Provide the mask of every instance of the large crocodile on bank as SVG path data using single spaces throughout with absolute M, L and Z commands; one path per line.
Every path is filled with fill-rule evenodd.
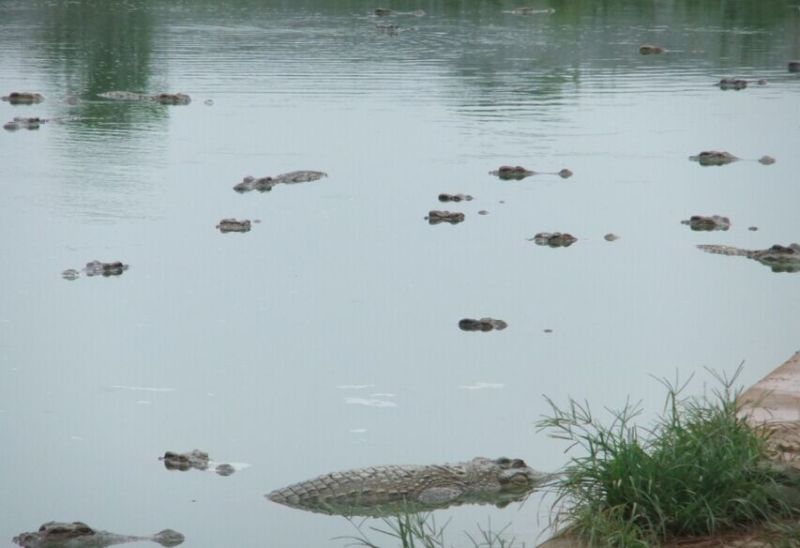
M 450 464 L 422 466 L 416 465 L 399 465 L 379 466 L 328 474 L 276 490 L 266 495 L 271 501 L 298 509 L 333 515 L 382 517 L 411 512 L 426 512 L 461 504 L 494 504 L 499 507 L 523 500 L 537 487 L 547 482 L 552 476 L 531 469 L 520 459 L 499 458 L 493 459 L 479 457 L 467 462 Z
M 750 250 L 721 245 L 698 245 L 697 247 L 706 252 L 732 256 L 743 256 L 757 261 L 765 265 L 770 267 L 773 272 L 800 272 L 800 244 L 794 243 L 787 246 L 775 245 L 765 250 Z
M 37 532 L 25 532 L 13 538 L 13 542 L 18 545 L 27 548 L 101 548 L 124 543 L 150 541 L 165 546 L 176 546 L 184 542 L 184 536 L 180 533 L 170 529 L 163 530 L 151 536 L 144 536 L 122 535 L 94 529 L 82 522 L 57 522 L 51 521 L 41 525 Z

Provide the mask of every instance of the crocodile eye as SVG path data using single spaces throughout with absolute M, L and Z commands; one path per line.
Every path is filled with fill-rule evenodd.
M 527 466 L 523 460 L 519 459 L 514 459 L 511 463 L 511 467 L 514 468 L 526 468 Z
M 504 468 L 508 466 L 511 462 L 511 460 L 505 457 L 501 457 L 501 458 L 496 459 L 495 463 Z
M 518 485 L 526 485 L 530 482 L 527 476 L 523 474 L 516 474 L 511 478 L 511 482 Z

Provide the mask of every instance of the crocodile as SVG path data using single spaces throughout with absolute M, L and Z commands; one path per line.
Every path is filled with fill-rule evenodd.
M 12 120 L 4 124 L 3 128 L 10 131 L 14 131 L 20 129 L 30 129 L 28 130 L 38 129 L 41 125 L 50 121 L 50 120 L 38 117 L 14 117 Z
M 324 172 L 308 170 L 299 170 L 277 175 L 258 178 L 251 176 L 245 176 L 242 181 L 232 188 L 237 192 L 242 193 L 254 190 L 261 192 L 271 191 L 273 187 L 279 184 L 292 184 L 315 181 L 328 176 Z
M 116 261 L 108 263 L 104 263 L 100 261 L 94 260 L 87 263 L 85 267 L 80 271 L 73 269 L 67 269 L 62 272 L 62 278 L 69 280 L 75 280 L 80 276 L 81 272 L 85 273 L 88 277 L 99 276 L 107 277 L 112 276 L 118 276 L 128 269 L 129 265 Z
M 739 158 L 726 151 L 701 151 L 698 155 L 689 157 L 690 160 L 698 162 L 701 166 L 722 166 L 739 160 Z
M 461 320 L 460 320 L 458 325 L 461 330 L 466 331 L 479 331 L 486 332 L 494 330 L 504 330 L 508 325 L 505 321 L 491 318 L 482 318 L 478 320 L 466 318 Z
M 235 232 L 245 233 L 251 230 L 251 220 L 239 220 L 232 218 L 227 218 L 221 220 L 216 226 L 222 233 Z
M 721 245 L 698 245 L 697 248 L 706 252 L 732 256 L 743 256 L 757 261 L 760 263 L 770 267 L 773 272 L 800 272 L 800 244 L 793 243 L 786 246 L 776 244 L 767 249 L 761 250 L 750 250 Z
M 723 78 L 718 82 L 717 86 L 722 90 L 731 90 L 729 89 L 738 90 L 745 89 L 748 84 L 747 80 L 742 79 L 728 78 Z
M 165 452 L 164 456 L 158 458 L 163 462 L 165 469 L 170 470 L 187 471 L 193 469 L 204 471 L 212 470 L 219 475 L 224 477 L 229 476 L 235 473 L 236 469 L 233 465 L 226 463 L 219 463 L 209 460 L 209 456 L 206 452 L 195 449 L 190 452 L 184 453 L 178 453 L 170 451 Z
M 644 44 L 639 47 L 639 51 L 641 55 L 659 54 L 663 53 L 667 50 L 661 46 L 649 44 Z
M 90 277 L 97 276 L 102 276 L 106 277 L 113 276 L 119 276 L 130 267 L 130 266 L 119 261 L 105 263 L 95 260 L 87 263 L 85 267 L 80 271 L 73 269 L 67 269 L 62 272 L 62 277 L 68 280 L 74 280 L 78 278 L 82 272 Z
M 151 536 L 142 536 L 122 535 L 94 529 L 82 522 L 59 522 L 51 521 L 41 525 L 38 531 L 22 533 L 12 539 L 14 543 L 25 548 L 101 548 L 124 543 L 150 541 L 167 547 L 180 545 L 185 539 L 181 533 L 170 529 L 163 530 Z
M 697 155 L 688 157 L 690 160 L 698 162 L 702 166 L 720 166 L 732 163 L 741 159 L 725 151 L 702 151 Z M 777 161 L 773 156 L 765 155 L 756 160 L 763 165 L 770 165 L 775 163 Z
M 474 198 L 470 195 L 458 194 L 454 194 L 440 193 L 437 199 L 441 202 L 453 202 L 470 201 Z
M 8 102 L 12 105 L 26 105 L 41 103 L 44 99 L 42 94 L 30 92 L 12 92 L 7 96 L 2 96 L 2 101 Z
M 561 233 L 559 232 L 551 233 L 544 232 L 536 234 L 533 238 L 527 239 L 530 241 L 534 241 L 537 245 L 553 247 L 568 247 L 577 241 L 577 238 L 568 233 Z
M 521 180 L 527 177 L 539 174 L 543 174 L 558 175 L 563 178 L 570 178 L 574 173 L 566 167 L 557 172 L 537 172 L 527 169 L 522 166 L 513 166 L 503 165 L 496 170 L 490 171 L 489 174 L 497 177 L 503 180 Z
M 693 215 L 687 220 L 682 220 L 681 224 L 687 225 L 694 231 L 713 231 L 720 230 L 725 231 L 729 230 L 731 223 L 729 218 L 716 215 L 711 216 Z
M 159 93 L 151 95 L 126 91 L 110 91 L 98 94 L 99 97 L 112 100 L 123 101 L 151 101 L 166 105 L 188 105 L 191 101 L 190 95 L 180 93 Z
M 437 210 L 431 210 L 426 218 L 431 226 L 432 225 L 443 223 L 456 224 L 463 222 L 465 219 L 465 214 L 460 212 L 441 211 Z
M 742 79 L 730 78 L 722 78 L 716 85 L 722 90 L 739 90 L 747 88 L 748 84 L 752 82 Z M 765 86 L 769 83 L 767 80 L 762 78 L 754 82 L 759 86 Z
M 552 8 L 539 9 L 531 7 L 519 7 L 506 11 L 502 11 L 505 13 L 515 15 L 521 15 L 526 16 L 548 14 L 553 14 L 557 11 Z
M 373 12 L 374 15 L 380 17 L 392 16 L 401 15 L 409 15 L 417 17 L 422 17 L 426 15 L 426 11 L 419 9 L 412 11 L 397 11 L 387 8 L 376 8 Z
M 467 462 L 438 465 L 395 465 L 371 467 L 328 474 L 273 491 L 265 496 L 271 501 L 294 508 L 332 515 L 381 517 L 410 512 L 426 512 L 463 504 L 494 504 L 500 507 L 523 500 L 537 487 L 546 483 L 552 477 L 529 468 L 521 459 L 498 458 L 494 459 L 479 457 Z

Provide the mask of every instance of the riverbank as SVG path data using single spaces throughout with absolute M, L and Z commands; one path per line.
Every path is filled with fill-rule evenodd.
M 769 432 L 768 445 L 771 456 L 778 461 L 800 470 L 800 352 L 796 352 L 792 357 L 761 380 L 743 392 L 739 397 L 741 407 L 740 414 L 754 428 L 765 429 Z M 739 532 L 708 537 L 679 539 L 668 546 L 705 548 L 725 546 L 747 548 L 757 548 L 775 545 L 774 540 L 780 545 L 780 539 L 768 540 L 764 530 L 756 528 L 749 532 Z M 540 545 L 540 548 L 564 548 L 582 546 L 573 538 L 551 539 Z

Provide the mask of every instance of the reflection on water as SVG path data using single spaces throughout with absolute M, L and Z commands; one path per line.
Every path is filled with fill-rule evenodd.
M 122 1 L 0 1 L 0 95 L 25 90 L 45 97 L 28 105 L 0 101 L 0 121 L 35 117 L 63 122 L 0 135 L 0 367 L 1 498 L 0 539 L 50 519 L 82 519 L 120 531 L 156 531 L 164 514 L 198 546 L 324 546 L 343 533 L 341 521 L 262 502 L 263 491 L 312 470 L 334 470 L 385 462 L 447 462 L 475 454 L 519 454 L 536 469 L 555 470 L 563 463 L 563 448 L 530 428 L 547 407 L 540 395 L 577 397 L 601 406 L 626 398 L 662 398 L 647 381 L 708 366 L 722 372 L 746 359 L 744 385 L 763 376 L 797 346 L 798 277 L 772 274 L 795 264 L 747 254 L 798 239 L 797 124 L 798 74 L 787 72 L 787 60 L 798 58 L 799 12 L 786 1 L 632 3 L 624 0 L 546 0 L 527 16 L 513 2 L 428 2 L 391 5 L 400 14 L 375 16 L 376 4 L 364 1 Z M 252 469 L 220 481 L 211 474 L 167 474 L 155 459 L 167 447 L 203 447 L 253 463 Z M 500 513 L 514 538 L 534 540 L 545 525 L 536 491 L 522 510 Z M 94 258 L 135 264 L 124 276 L 65 283 L 58 273 Z M 436 510 L 460 532 L 501 512 L 489 504 Z M 695 233 L 676 222 L 694 212 L 719 212 L 733 219 L 729 230 Z M 743 159 L 716 169 L 686 161 L 692 153 L 732 150 Z M 222 219 L 261 219 L 245 237 L 222 237 L 214 227 Z M 311 169 L 325 170 L 328 179 L 269 191 L 276 180 Z M 421 220 L 447 191 L 447 218 L 466 222 L 433 228 Z M 525 240 L 537 233 L 549 243 L 567 242 L 556 228 L 581 241 L 567 250 L 540 249 Z M 504 181 L 488 173 L 499 166 L 551 174 Z M 751 261 L 698 254 L 697 244 L 731 248 Z M 164 92 L 191 95 L 188 105 L 164 105 L 149 98 Z M 508 324 L 509 329 L 483 334 L 455 329 L 459 318 L 480 329 Z M 139 93 L 132 102 L 104 99 L 101 93 Z M 722 80 L 750 82 L 736 91 L 723 91 Z M 640 55 L 643 43 L 665 48 L 659 55 Z M 754 161 L 766 153 L 778 160 L 767 168 Z M 237 180 L 242 189 L 265 190 L 264 194 L 231 192 Z
M 481 548 L 516 546 L 519 539 L 509 538 L 506 532 L 508 525 L 500 528 L 494 528 L 490 519 L 486 526 L 477 525 L 477 531 L 448 531 L 449 522 L 437 522 L 436 517 L 433 513 L 404 513 L 395 516 L 382 518 L 381 523 L 376 525 L 366 520 L 347 519 L 356 531 L 355 535 L 338 537 L 334 540 L 346 542 L 345 546 L 361 546 L 373 548 L 386 545 L 388 537 L 390 545 L 400 548 L 413 548 L 417 546 L 428 548 L 442 548 L 450 545 L 453 536 L 469 538 L 470 546 Z
M 344 399 L 346 403 L 351 404 L 362 405 L 370 407 L 397 407 L 397 405 L 394 401 L 383 400 L 375 398 L 363 398 L 349 397 Z

